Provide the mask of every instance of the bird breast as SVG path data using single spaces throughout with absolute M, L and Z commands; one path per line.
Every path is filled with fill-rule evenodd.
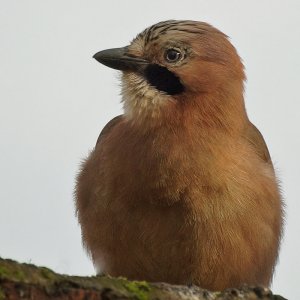
M 229 285 L 224 279 L 233 280 L 226 275 L 225 266 L 230 265 L 232 274 L 238 274 L 241 282 L 268 282 L 277 248 L 278 242 L 280 223 L 280 210 L 280 203 L 274 176 L 270 176 L 270 171 L 266 172 L 266 167 L 242 141 L 229 142 L 227 146 L 218 138 L 220 147 L 204 147 L 190 138 L 189 133 L 169 132 L 157 132 L 146 135 L 135 132 L 132 127 L 120 123 L 104 138 L 87 160 L 79 177 L 77 193 L 79 218 L 85 243 L 91 252 L 96 266 L 109 274 L 117 276 L 121 274 L 133 279 L 140 278 L 158 281 L 168 277 L 169 282 L 182 283 L 187 279 L 211 288 Z M 173 263 L 179 259 L 185 264 L 180 267 Z M 255 259 L 262 261 L 253 272 Z M 265 266 L 265 272 L 261 273 L 260 267 Z M 260 273 L 265 275 L 264 279 L 258 277 Z M 194 269 L 195 264 L 203 266 Z M 220 281 L 215 277 L 220 275 Z M 210 145 L 207 139 L 205 144 Z

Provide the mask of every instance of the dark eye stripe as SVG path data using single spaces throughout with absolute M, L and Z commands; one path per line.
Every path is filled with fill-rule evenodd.
M 146 79 L 149 83 L 151 85 L 160 91 L 161 91 L 169 95 L 174 95 L 182 93 L 185 90 L 183 85 L 180 81 L 180 80 L 174 73 L 170 71 L 166 68 L 158 65 L 156 64 L 152 64 L 148 66 L 144 72 L 144 75 Z

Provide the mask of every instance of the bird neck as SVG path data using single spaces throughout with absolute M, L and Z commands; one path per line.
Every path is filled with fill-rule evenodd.
M 185 131 L 190 135 L 201 137 L 206 140 L 212 137 L 220 136 L 224 135 L 229 136 L 238 136 L 244 128 L 248 121 L 243 98 L 243 87 L 238 88 L 235 84 L 235 88 L 219 89 L 209 93 L 186 94 L 179 97 L 174 97 L 174 101 L 169 101 L 161 106 L 164 101 L 163 97 L 158 102 L 155 115 L 148 105 L 142 113 L 138 113 L 125 116 L 129 121 L 132 127 L 138 132 L 143 135 L 157 135 L 160 131 L 164 136 L 167 131 L 183 135 Z
M 183 103 L 187 106 L 184 110 L 186 115 L 191 119 L 193 123 L 202 128 L 204 133 L 211 134 L 211 131 L 215 132 L 217 131 L 221 134 L 235 135 L 239 134 L 244 128 L 248 121 L 243 95 L 243 86 L 235 85 L 217 89 L 209 93 L 198 94 L 193 97 L 190 97 Z

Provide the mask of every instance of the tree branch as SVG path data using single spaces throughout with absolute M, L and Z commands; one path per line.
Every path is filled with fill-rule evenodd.
M 273 295 L 270 290 L 258 287 L 252 288 L 246 286 L 240 289 L 229 289 L 222 292 L 210 292 L 195 286 L 190 287 L 160 283 L 151 283 L 145 282 L 129 281 L 123 278 L 114 278 L 107 276 L 84 277 L 74 276 L 60 275 L 45 267 L 37 267 L 31 264 L 21 264 L 11 260 L 0 259 L 0 300 L 34 299 L 41 300 L 55 299 L 56 300 L 94 300 L 98 299 L 107 300 L 124 300 L 128 299 L 143 300 L 185 300 L 189 299 L 196 300 L 238 300 L 249 299 L 253 300 L 257 299 L 264 300 L 284 300 L 284 298 L 279 296 Z

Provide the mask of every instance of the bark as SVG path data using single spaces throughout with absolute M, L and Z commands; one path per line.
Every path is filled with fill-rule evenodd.
M 0 300 L 14 300 L 18 299 L 27 300 L 46 300 L 50 299 L 59 300 L 94 300 L 98 299 L 107 300 L 124 300 L 128 299 L 143 300 L 185 300 L 189 299 L 196 300 L 238 300 L 249 299 L 253 300 L 257 299 L 264 300 L 270 299 L 275 300 L 284 300 L 285 298 L 277 295 L 273 295 L 271 291 L 267 289 L 259 287 L 249 287 L 245 286 L 240 289 L 229 289 L 222 292 L 211 292 L 200 288 L 196 286 L 186 286 L 172 285 L 164 283 L 151 283 L 145 282 L 129 281 L 124 278 L 114 278 L 107 276 L 98 276 L 88 277 L 70 276 L 58 274 L 47 268 L 43 267 L 38 267 L 31 264 L 21 264 L 11 260 L 0 259 Z

